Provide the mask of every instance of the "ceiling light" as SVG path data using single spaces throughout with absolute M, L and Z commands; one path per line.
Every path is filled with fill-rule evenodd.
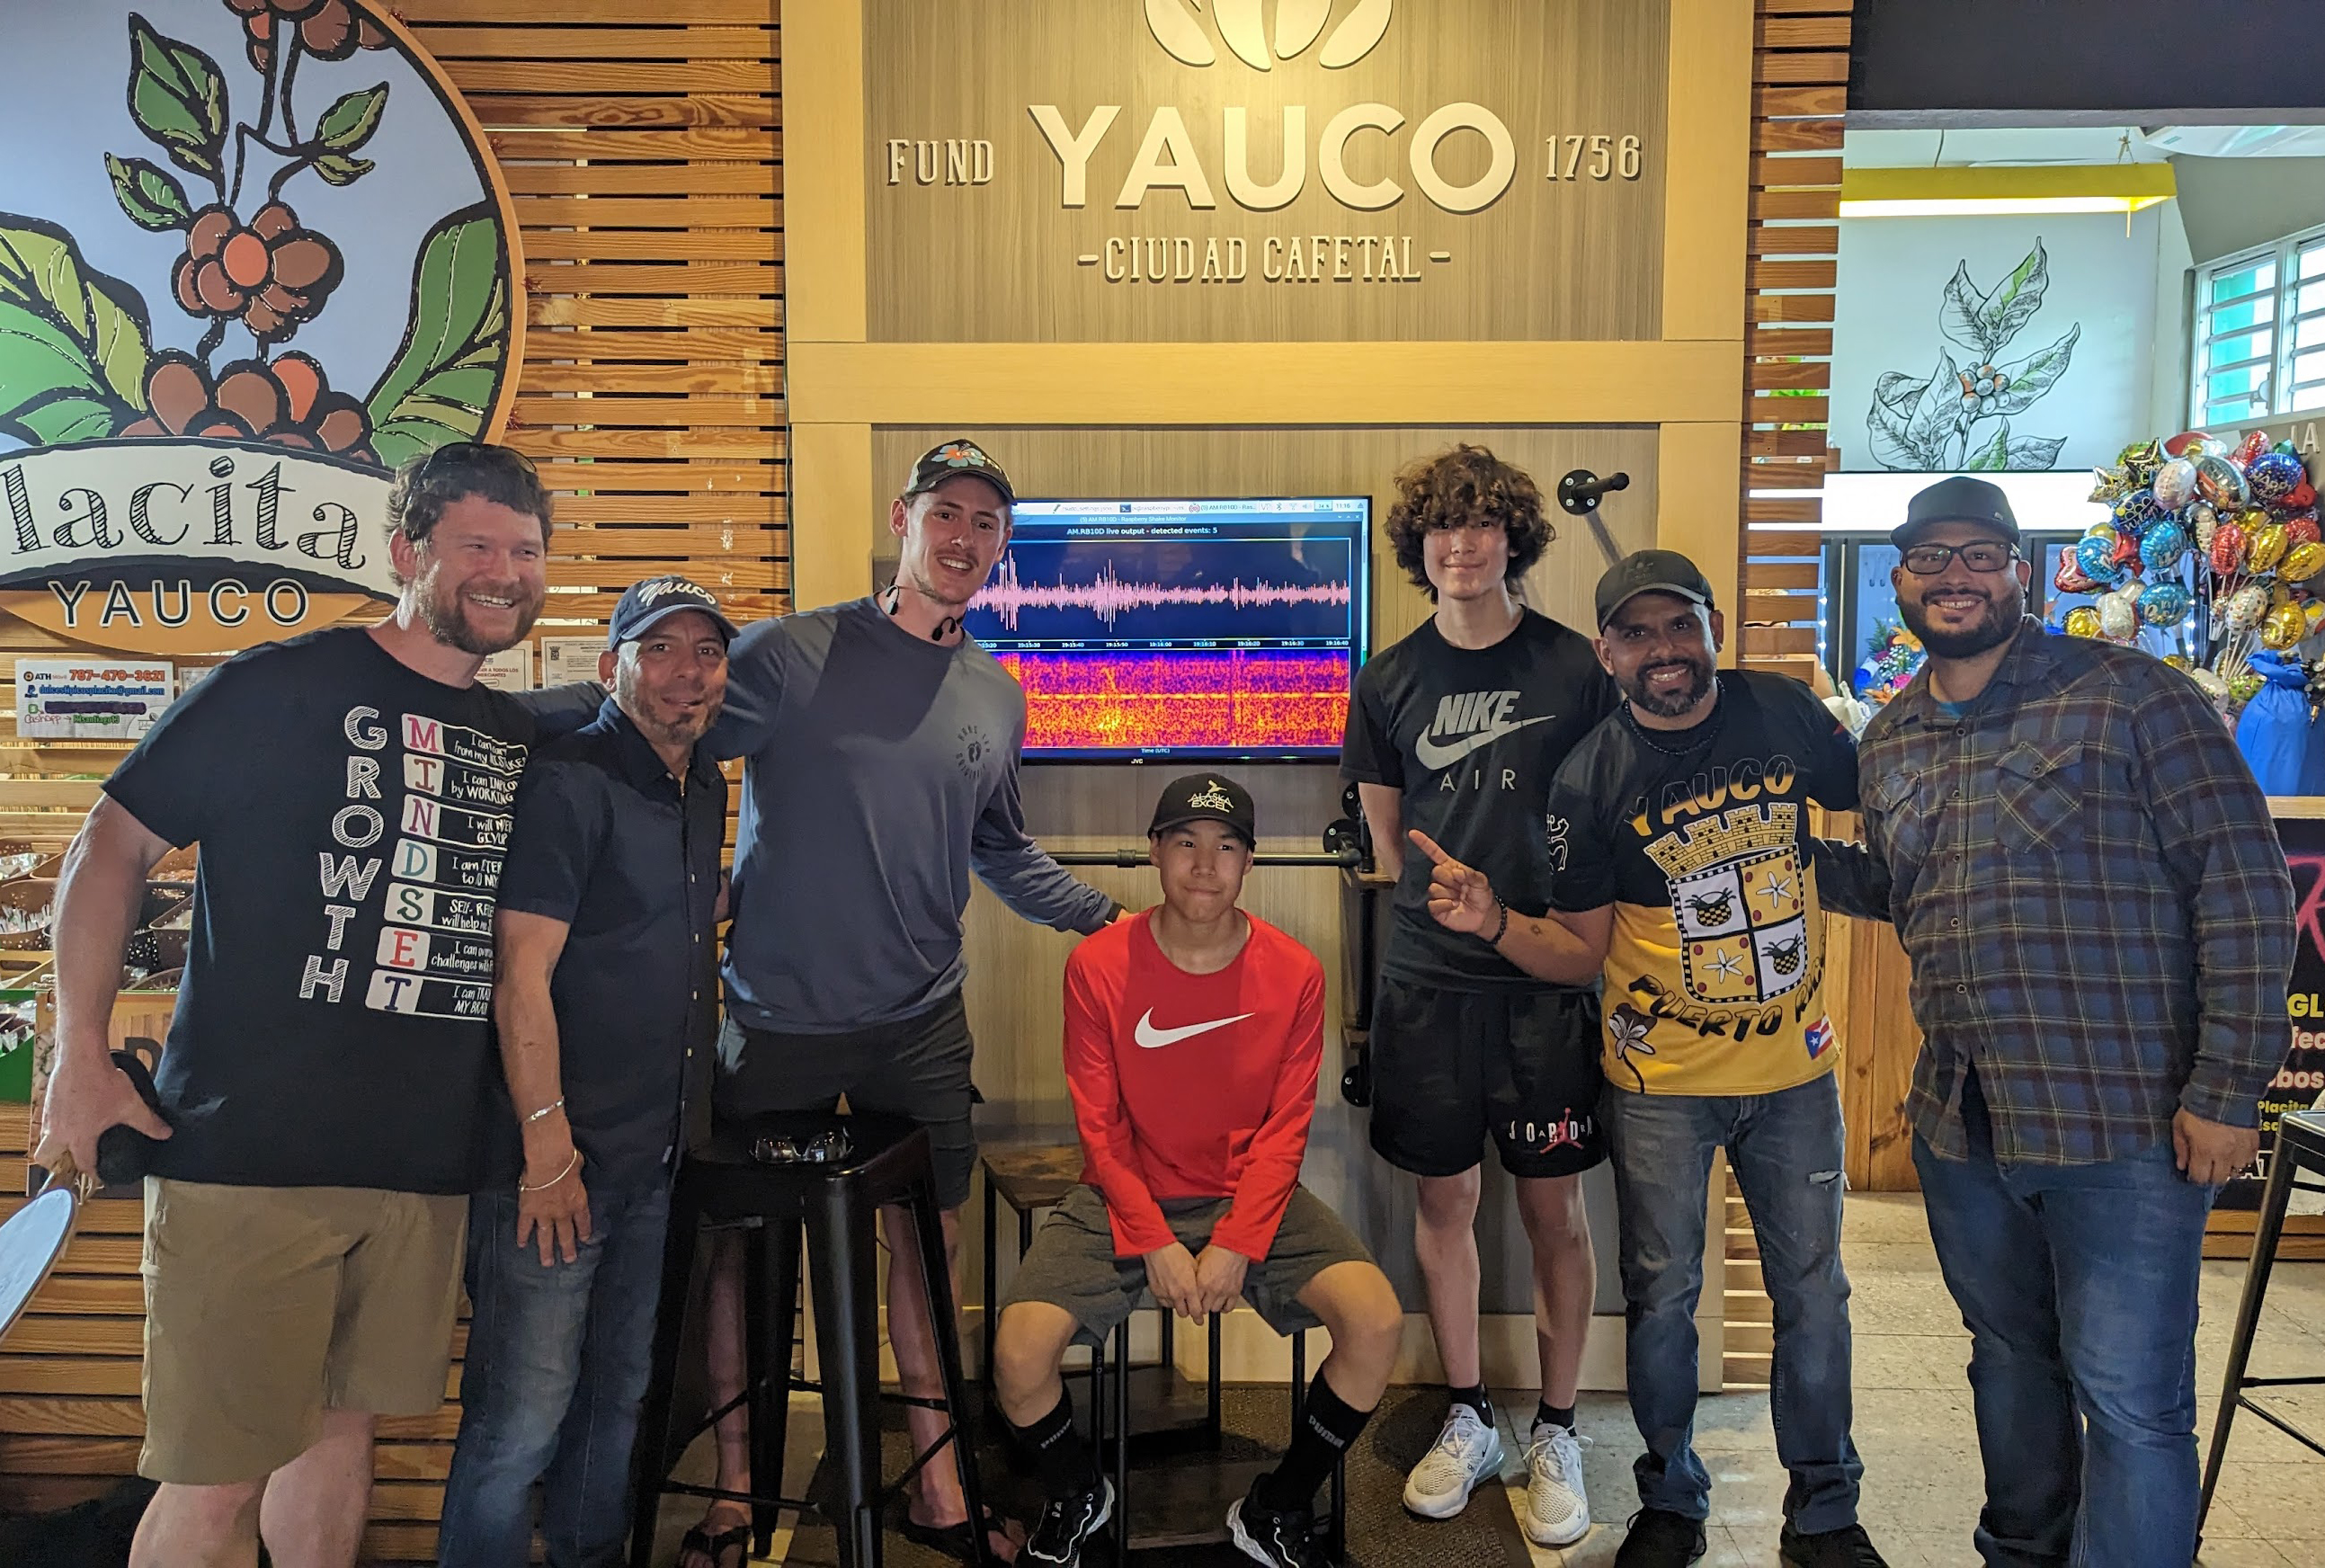
M 1843 174 L 1839 214 L 1847 218 L 1875 218 L 2135 212 L 2176 196 L 2175 174 L 2169 163 L 2120 163 L 2099 165 L 1954 166 L 1846 170 Z

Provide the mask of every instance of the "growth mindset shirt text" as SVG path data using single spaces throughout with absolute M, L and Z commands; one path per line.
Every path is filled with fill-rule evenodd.
M 512 821 L 511 808 L 528 748 L 469 728 L 416 714 L 384 715 L 378 708 L 358 704 L 346 712 L 346 801 L 331 820 L 335 850 L 320 854 L 326 952 L 308 956 L 299 995 L 339 1002 L 355 967 L 367 964 L 363 1002 L 375 1011 L 478 1021 L 489 1016 L 492 991 L 494 899 Z M 368 954 L 349 948 L 375 895 L 380 899 L 376 942 Z

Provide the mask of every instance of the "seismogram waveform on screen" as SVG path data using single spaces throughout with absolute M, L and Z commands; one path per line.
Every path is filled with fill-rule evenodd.
M 1227 608 L 1238 610 L 1291 606 L 1348 606 L 1352 596 L 1352 586 L 1346 580 L 1314 584 L 1230 581 L 1227 585 L 1181 585 L 1122 580 L 1109 561 L 1089 582 L 1027 583 L 1021 580 L 1015 559 L 1004 559 L 988 584 L 971 603 L 971 609 L 991 611 L 1007 631 L 1019 630 L 1021 612 L 1079 608 L 1092 612 L 1111 630 L 1119 617 L 1130 611 L 1184 607 Z
M 1349 684 L 1348 656 L 1344 651 L 1250 650 L 1112 652 L 1100 655 L 996 651 L 996 657 L 1024 689 L 1027 703 L 1027 750 L 1196 748 L 1263 751 L 1339 747 L 1347 718 Z

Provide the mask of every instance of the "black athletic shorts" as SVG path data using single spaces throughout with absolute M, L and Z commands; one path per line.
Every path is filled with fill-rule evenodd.
M 1489 1135 L 1506 1171 L 1525 1177 L 1571 1175 L 1598 1164 L 1607 1156 L 1599 1118 L 1601 1029 L 1598 999 L 1592 992 L 1563 989 L 1449 990 L 1383 978 L 1376 992 L 1368 1059 L 1374 1086 L 1369 1134 L 1374 1149 L 1398 1168 L 1423 1176 L 1454 1176 L 1477 1164 Z
M 713 1099 L 714 1116 L 723 1121 L 782 1111 L 831 1111 L 844 1094 L 852 1110 L 902 1117 L 930 1129 L 938 1203 L 956 1209 L 968 1198 L 977 1153 L 971 1107 L 980 1099 L 971 1081 L 972 1040 L 961 992 L 907 1017 L 839 1034 L 793 1035 L 750 1029 L 728 1016 L 722 1028 Z

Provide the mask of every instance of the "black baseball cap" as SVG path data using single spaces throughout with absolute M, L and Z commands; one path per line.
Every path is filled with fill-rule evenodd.
M 903 498 L 927 493 L 949 479 L 965 474 L 987 481 L 999 492 L 1005 505 L 1014 506 L 1017 498 L 1005 471 L 976 442 L 963 438 L 949 441 L 923 454 L 913 465 L 902 495 Z
M 1633 553 L 1608 570 L 1598 582 L 1595 598 L 1597 624 L 1602 630 L 1624 605 L 1641 593 L 1660 592 L 1673 594 L 1707 608 L 1713 606 L 1713 590 L 1707 578 L 1690 559 L 1680 552 L 1665 550 L 1647 550 Z
M 1941 480 L 1917 492 L 1909 501 L 1905 521 L 1891 532 L 1892 545 L 1904 548 L 1928 528 L 1945 522 L 1964 522 L 1980 524 L 1995 530 L 2015 546 L 2021 541 L 2020 528 L 2005 493 L 1996 484 L 1959 474 Z
M 732 642 L 737 629 L 722 612 L 715 597 L 706 589 L 680 575 L 671 574 L 645 580 L 631 586 L 620 598 L 609 624 L 607 645 L 611 649 L 643 636 L 651 627 L 672 614 L 693 610 L 709 616 L 725 641 Z
M 1247 847 L 1255 846 L 1255 809 L 1250 793 L 1234 780 L 1217 774 L 1193 774 L 1172 780 L 1163 790 L 1149 828 L 1150 838 L 1199 820 L 1222 822 L 1239 836 Z

